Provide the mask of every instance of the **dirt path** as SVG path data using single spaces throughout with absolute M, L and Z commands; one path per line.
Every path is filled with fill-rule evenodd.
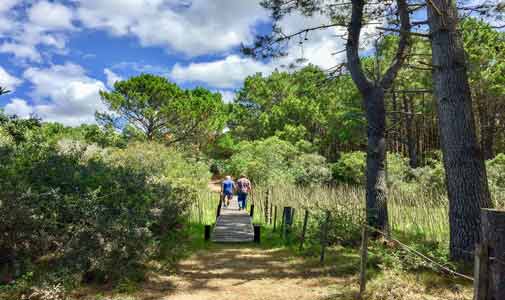
M 269 299 L 284 300 L 306 300 L 327 299 L 332 295 L 337 296 L 342 287 L 351 285 L 355 280 L 348 278 L 338 278 L 331 276 L 329 267 L 323 267 L 316 263 L 310 263 L 302 259 L 291 256 L 286 250 L 278 249 L 267 250 L 254 247 L 225 245 L 213 247 L 214 249 L 202 251 L 181 262 L 175 275 L 165 277 L 161 276 L 153 280 L 147 285 L 139 298 L 145 300 L 163 299 L 178 300 L 246 300 L 264 300 Z

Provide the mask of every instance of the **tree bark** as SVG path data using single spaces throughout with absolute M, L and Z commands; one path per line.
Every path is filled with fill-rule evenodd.
M 390 88 L 410 50 L 410 17 L 406 0 L 397 0 L 398 10 L 400 21 L 400 38 L 395 56 L 391 64 L 384 74 L 381 80 L 372 81 L 364 74 L 359 53 L 359 44 L 363 21 L 365 0 L 353 0 L 351 20 L 348 27 L 348 37 L 346 46 L 347 66 L 353 81 L 362 95 L 368 124 L 367 135 L 366 196 L 367 220 L 369 225 L 382 231 L 387 234 L 389 230 L 388 223 L 386 175 L 385 168 L 386 143 L 385 130 L 385 114 L 384 91 Z
M 364 94 L 365 108 L 368 122 L 367 135 L 368 139 L 366 169 L 366 208 L 368 224 L 387 233 L 389 229 L 388 224 L 387 191 L 385 166 L 386 148 L 385 126 L 386 122 L 384 99 L 384 91 L 382 87 L 374 87 Z
M 453 260 L 472 260 L 472 253 L 474 246 L 480 239 L 479 229 L 480 225 L 480 208 L 490 207 L 491 203 L 483 157 L 476 136 L 471 94 L 468 81 L 464 50 L 457 29 L 458 16 L 454 1 L 438 0 L 427 1 L 428 7 L 428 19 L 430 28 L 432 48 L 432 58 L 434 67 L 433 76 L 433 82 L 438 114 L 440 135 L 449 201 L 450 243 L 450 255 Z
M 496 133 L 497 128 L 496 107 L 496 101 L 487 101 L 487 96 L 483 94 L 480 94 L 481 99 L 477 99 L 477 109 L 479 117 L 480 133 L 480 142 L 483 153 L 483 156 L 485 160 L 491 159 L 495 157 L 494 148 L 494 141 Z

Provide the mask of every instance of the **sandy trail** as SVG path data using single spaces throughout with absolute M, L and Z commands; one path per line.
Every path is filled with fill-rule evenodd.
M 352 279 L 337 278 L 331 275 L 330 269 L 315 263 L 309 263 L 300 258 L 293 257 L 286 250 L 278 249 L 267 250 L 250 246 L 216 246 L 215 249 L 200 252 L 181 262 L 176 273 L 171 276 L 160 276 L 152 280 L 138 297 L 143 300 L 165 299 L 176 300 L 235 300 L 239 299 L 256 300 L 274 299 L 279 300 L 306 300 L 327 299 L 330 295 L 338 296 L 340 288 L 354 284 Z

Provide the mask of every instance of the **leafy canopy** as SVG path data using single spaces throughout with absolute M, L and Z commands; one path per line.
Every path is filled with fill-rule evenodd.
M 203 88 L 197 88 L 193 90 L 183 90 L 163 77 L 149 74 L 143 74 L 114 84 L 114 90 L 110 92 L 102 91 L 100 95 L 107 108 L 113 113 L 97 113 L 97 117 L 102 123 L 114 125 L 118 129 L 127 129 L 142 132 L 148 140 L 162 140 L 167 144 L 172 144 L 180 142 L 193 142 L 202 136 L 211 132 L 220 130 L 224 123 L 224 104 L 219 93 L 213 93 Z

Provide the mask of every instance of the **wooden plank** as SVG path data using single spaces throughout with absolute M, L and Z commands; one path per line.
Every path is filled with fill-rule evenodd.
M 488 283 L 489 279 L 488 268 L 488 247 L 481 244 L 477 244 L 475 250 L 474 277 L 474 300 L 486 300 L 488 293 Z
M 212 236 L 212 241 L 219 243 L 238 243 L 253 242 L 254 238 L 254 228 L 252 224 L 252 219 L 245 210 L 239 210 L 236 197 L 234 197 L 228 207 L 221 209 L 220 215 L 217 220 Z
M 481 241 L 482 246 L 485 247 L 484 251 L 488 250 L 488 267 L 487 271 L 488 275 L 487 282 L 487 299 L 492 300 L 505 299 L 505 210 L 482 209 L 481 214 L 481 228 L 482 232 Z

